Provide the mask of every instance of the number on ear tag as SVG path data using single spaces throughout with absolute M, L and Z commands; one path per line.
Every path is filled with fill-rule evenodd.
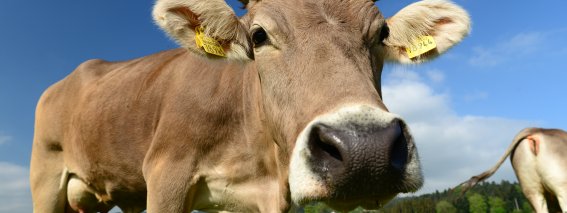
M 414 58 L 436 48 L 436 43 L 433 37 L 428 35 L 429 36 L 422 36 L 417 39 L 408 47 L 406 47 L 406 51 L 410 59 Z

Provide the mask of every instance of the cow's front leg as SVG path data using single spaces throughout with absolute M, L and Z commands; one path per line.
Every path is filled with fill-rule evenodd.
M 164 157 L 162 158 L 156 158 L 146 161 L 144 167 L 144 176 L 146 180 L 147 188 L 147 213 L 154 213 L 169 212 L 173 213 L 190 212 L 192 206 L 192 202 L 196 189 L 194 187 L 199 178 L 194 176 L 194 164 L 189 159 L 181 160 Z

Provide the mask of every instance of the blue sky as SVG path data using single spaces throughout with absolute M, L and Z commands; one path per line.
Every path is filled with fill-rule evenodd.
M 525 126 L 537 126 L 567 129 L 567 83 L 567 14 L 563 11 L 567 4 L 564 0 L 524 1 L 499 1 L 455 0 L 469 12 L 473 22 L 473 32 L 461 44 L 433 62 L 416 66 L 386 65 L 383 75 L 384 99 L 390 110 L 405 117 L 415 135 L 424 167 L 426 183 L 422 193 L 443 189 L 454 185 L 492 165 L 503 152 L 514 135 Z M 152 22 L 150 13 L 153 1 L 80 1 L 65 0 L 37 1 L 4 0 L 0 9 L 0 113 L 0 212 L 32 212 L 27 179 L 33 132 L 34 109 L 37 100 L 45 88 L 64 77 L 83 61 L 94 58 L 110 60 L 126 60 L 177 47 Z M 380 0 L 378 5 L 386 17 L 414 1 L 404 0 Z M 516 180 L 508 162 L 493 179 Z M 233 5 L 239 5 L 233 1 L 228 2 Z

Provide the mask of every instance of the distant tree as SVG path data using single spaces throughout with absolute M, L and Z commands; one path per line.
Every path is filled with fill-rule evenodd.
M 473 193 L 467 197 L 467 199 L 469 203 L 469 212 L 472 213 L 486 213 L 488 210 L 488 206 L 485 200 L 484 196 L 481 196 L 483 195 L 477 193 Z
M 361 207 L 357 207 L 357 208 L 351 211 L 348 212 L 351 213 L 364 213 L 365 211 L 366 210 Z
M 463 213 L 476 212 L 474 208 L 470 210 L 475 202 L 470 203 L 469 197 L 475 194 L 482 195 L 483 202 L 479 202 L 484 206 L 479 212 L 486 213 L 491 212 L 502 212 L 501 206 L 505 209 L 505 212 L 522 213 L 529 213 L 533 212 L 528 202 L 524 196 L 518 183 L 513 183 L 506 181 L 501 181 L 500 183 L 490 182 L 484 182 L 480 183 L 469 191 L 466 196 L 462 196 L 460 191 L 456 190 L 450 190 L 436 191 L 430 194 L 426 194 L 418 196 L 412 196 L 397 198 L 385 205 L 380 211 L 382 213 L 404 213 L 439 212 L 437 204 L 441 201 L 447 201 L 457 209 L 456 213 Z M 495 199 L 496 197 L 502 200 Z M 439 204 L 442 206 L 446 204 Z
M 490 207 L 490 213 L 506 213 L 506 204 L 503 199 L 499 198 L 501 197 L 495 197 L 493 196 L 488 198 L 488 203 Z
M 522 201 L 522 208 L 523 212 L 528 213 L 534 212 L 533 211 L 533 209 L 531 205 L 528 201 L 524 201 L 523 203 Z
M 381 211 L 377 210 L 367 210 L 361 207 L 359 207 L 349 212 L 350 213 L 378 213 Z
M 524 213 L 524 211 L 520 209 L 515 209 L 510 213 Z
M 333 212 L 333 210 L 326 206 L 324 203 L 320 202 L 314 202 L 307 205 L 303 208 L 303 212 L 306 213 L 329 213 Z
M 440 200 L 436 205 L 436 213 L 457 213 L 457 209 L 449 202 L 445 200 Z

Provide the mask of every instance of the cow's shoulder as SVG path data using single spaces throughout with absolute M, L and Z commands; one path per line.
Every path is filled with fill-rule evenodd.
M 46 108 L 54 108 L 60 111 L 71 111 L 72 106 L 79 104 L 85 94 L 91 94 L 95 92 L 122 94 L 125 87 L 132 87 L 137 85 L 129 84 L 129 82 L 141 82 L 150 76 L 154 78 L 159 74 L 165 63 L 169 63 L 179 56 L 188 52 L 185 49 L 180 48 L 164 51 L 143 57 L 122 61 L 110 61 L 99 59 L 93 59 L 85 61 L 80 64 L 67 76 L 63 79 L 48 87 L 42 95 L 38 103 L 38 108 L 42 109 L 39 112 Z M 61 110 L 64 108 L 70 108 L 67 110 Z

